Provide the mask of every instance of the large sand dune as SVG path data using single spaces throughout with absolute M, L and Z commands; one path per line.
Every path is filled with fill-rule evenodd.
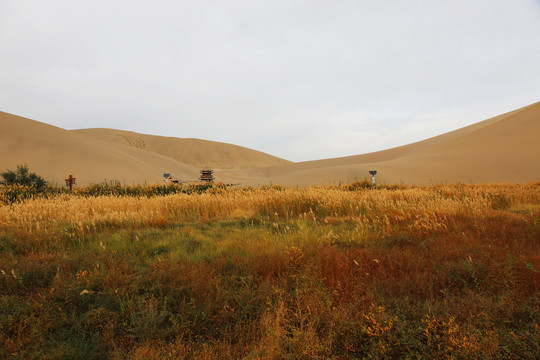
M 370 177 L 368 170 L 378 170 L 377 178 L 379 182 L 424 184 L 446 182 L 478 183 L 487 182 L 523 182 L 540 181 L 540 102 L 464 128 L 419 142 L 383 151 L 354 156 L 297 163 L 287 165 L 261 168 L 226 173 L 226 175 L 247 183 L 270 183 L 290 185 L 301 184 L 323 184 L 354 181 Z
M 32 172 L 34 171 L 49 181 L 62 184 L 64 179 L 70 174 L 74 175 L 80 185 L 116 180 L 127 183 L 153 183 L 161 181 L 164 172 L 169 172 L 186 179 L 196 179 L 198 175 L 198 170 L 190 166 L 165 156 L 136 148 L 116 144 L 112 144 L 39 122 L 6 113 L 0 111 L 0 170 L 14 169 L 17 164 L 27 164 Z
M 25 164 L 48 180 L 59 183 L 69 174 L 76 176 L 80 185 L 107 180 L 116 180 L 127 183 L 152 183 L 161 181 L 163 172 L 169 172 L 184 180 L 196 180 L 199 168 L 207 165 L 217 169 L 216 176 L 218 181 L 248 184 L 277 184 L 292 185 L 325 184 L 354 181 L 369 178 L 368 170 L 378 170 L 377 181 L 385 183 L 428 184 L 446 182 L 450 183 L 519 182 L 540 181 L 540 102 L 531 105 L 464 128 L 419 142 L 391 149 L 367 154 L 331 159 L 294 163 L 253 150 L 233 145 L 194 139 L 182 139 L 148 135 L 110 129 L 91 129 L 70 131 L 10 114 L 0 112 L 0 170 L 13 168 L 18 164 Z
M 198 168 L 208 167 L 212 168 L 231 169 L 231 168 L 238 169 L 289 164 L 289 161 L 258 151 L 235 145 L 218 142 L 197 139 L 169 137 L 149 135 L 126 131 L 111 129 L 83 129 L 74 131 L 78 133 L 115 144 L 121 144 L 143 149 L 161 154 L 174 159 Z

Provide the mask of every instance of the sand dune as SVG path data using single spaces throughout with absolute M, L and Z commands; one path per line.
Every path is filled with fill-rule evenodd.
M 110 129 L 83 129 L 73 131 L 75 132 L 101 140 L 116 144 L 122 144 L 154 152 L 174 159 L 198 168 L 203 168 L 207 166 L 211 168 L 232 169 L 230 168 L 239 169 L 267 166 L 284 165 L 292 162 L 258 151 L 235 145 L 218 142 L 197 139 L 169 137 L 141 134 L 133 132 Z
M 540 102 L 484 121 L 461 129 L 415 143 L 387 150 L 361 155 L 297 163 L 286 165 L 223 173 L 223 174 L 251 184 L 270 183 L 290 185 L 303 184 L 320 184 L 348 182 L 369 177 L 368 171 L 374 169 L 378 171 L 377 181 L 388 183 L 405 183 L 424 184 L 446 182 L 478 183 L 485 182 L 521 182 L 540 181 Z
M 207 165 L 216 169 L 217 181 L 247 184 L 269 184 L 300 185 L 348 182 L 369 178 L 368 170 L 378 170 L 377 181 L 381 183 L 398 183 L 417 184 L 444 183 L 525 182 L 540 181 L 540 102 L 531 105 L 455 131 L 412 144 L 367 154 L 331 159 L 294 163 L 253 150 L 233 145 L 194 139 L 182 139 L 148 135 L 110 129 L 90 129 L 70 131 L 10 114 L 0 112 L 0 170 L 9 169 L 24 163 L 48 180 L 61 184 L 67 175 L 73 174 L 81 185 L 112 179 L 127 183 L 161 182 L 164 171 L 186 180 L 197 180 L 199 169 Z
M 163 172 L 169 172 L 186 179 L 196 179 L 198 175 L 198 169 L 162 155 L 143 150 L 116 144 L 112 144 L 71 132 L 60 128 L 6 113 L 0 111 L 0 170 L 14 169 L 17 164 L 27 164 L 31 170 L 42 176 L 49 181 L 62 184 L 64 179 L 70 174 L 74 175 L 80 185 L 115 180 L 128 183 L 153 183 L 161 181 Z

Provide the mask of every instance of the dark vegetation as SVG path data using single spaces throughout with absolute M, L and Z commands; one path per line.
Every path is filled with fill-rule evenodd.
M 34 188 L 38 192 L 43 190 L 47 186 L 47 182 L 40 176 L 35 173 L 30 172 L 27 165 L 18 165 L 15 170 L 7 170 L 3 172 L 0 172 L 0 177 L 4 180 L 0 180 L 0 185 L 6 185 L 10 186 L 17 185 Z

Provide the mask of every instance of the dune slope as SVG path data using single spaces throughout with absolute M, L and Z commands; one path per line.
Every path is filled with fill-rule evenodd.
M 18 164 L 25 164 L 48 180 L 61 184 L 67 175 L 73 174 L 81 185 L 108 180 L 130 183 L 159 182 L 166 171 L 182 179 L 193 180 L 198 178 L 198 169 L 207 165 L 216 169 L 217 181 L 247 184 L 267 184 L 300 185 L 348 182 L 369 178 L 368 170 L 378 170 L 377 181 L 383 183 L 427 184 L 445 182 L 479 183 L 488 182 L 527 182 L 540 181 L 540 102 L 529 106 L 423 141 L 374 153 L 331 159 L 294 163 L 256 151 L 233 145 L 202 140 L 170 138 L 109 129 L 66 130 L 18 116 L 0 112 L 0 170 L 13 168 Z
M 128 183 L 153 183 L 161 181 L 164 172 L 172 173 L 181 178 L 190 179 L 198 179 L 198 170 L 188 165 L 162 155 L 139 149 L 118 144 L 112 144 L 36 121 L 2 112 L 0 114 L 0 170 L 14 169 L 17 164 L 27 164 L 32 172 L 34 171 L 49 181 L 61 184 L 70 173 L 77 178 L 77 183 L 81 185 L 92 183 L 115 180 Z
M 485 182 L 527 182 L 540 180 L 540 102 L 448 133 L 415 143 L 374 153 L 338 158 L 304 162 L 278 166 L 259 168 L 227 173 L 227 175 L 248 183 L 272 183 L 289 185 L 304 184 L 322 184 L 352 181 L 369 177 L 368 171 L 374 169 L 378 171 L 377 179 L 381 182 L 426 184 L 444 182 L 480 183 Z
M 111 129 L 90 129 L 74 130 L 74 132 L 111 143 L 120 144 L 155 152 L 198 168 L 206 167 L 228 169 L 232 168 L 239 169 L 267 166 L 283 165 L 292 163 L 288 161 L 262 152 L 231 144 L 197 139 L 168 137 L 142 134 L 134 132 Z

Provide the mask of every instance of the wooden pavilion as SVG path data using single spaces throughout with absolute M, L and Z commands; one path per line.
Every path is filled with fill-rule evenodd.
M 199 172 L 201 172 L 200 179 L 202 181 L 210 183 L 214 181 L 215 180 L 214 175 L 213 176 L 214 171 L 209 169 L 204 169 Z

